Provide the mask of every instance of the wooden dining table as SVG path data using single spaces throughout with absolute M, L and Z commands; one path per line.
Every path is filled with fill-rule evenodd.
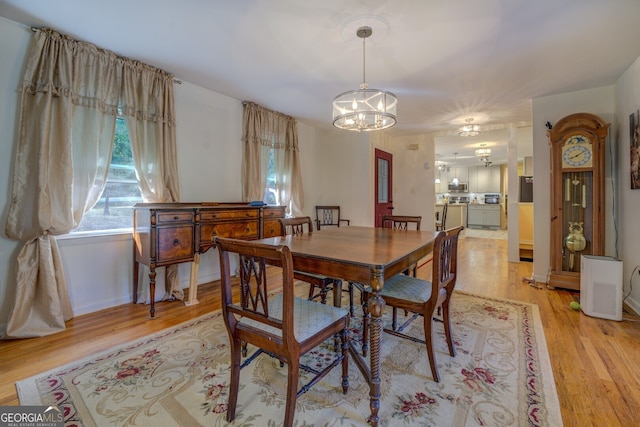
M 354 360 L 370 386 L 370 406 L 371 414 L 368 421 L 373 427 L 379 424 L 381 373 L 380 347 L 382 343 L 382 317 L 386 304 L 379 294 L 386 280 L 402 272 L 432 252 L 434 241 L 437 233 L 430 231 L 402 230 L 354 226 L 323 229 L 312 233 L 295 236 L 272 237 L 258 240 L 262 243 L 275 245 L 284 244 L 290 248 L 295 269 L 310 273 L 320 274 L 362 284 L 371 292 L 368 304 L 371 316 L 370 329 L 370 359 L 368 365 L 354 345 L 349 348 Z

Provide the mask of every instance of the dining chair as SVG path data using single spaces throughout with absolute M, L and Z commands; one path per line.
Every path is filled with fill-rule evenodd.
M 342 279 L 330 277 L 323 275 L 308 273 L 294 270 L 294 278 L 306 282 L 310 284 L 309 294 L 308 299 L 312 300 L 319 297 L 321 302 L 325 304 L 328 291 L 333 289 L 334 305 L 341 308 Z M 308 217 L 284 218 L 279 219 L 281 231 L 283 236 L 290 235 L 298 236 L 307 233 L 313 233 L 312 219 Z M 350 315 L 353 316 L 353 285 L 349 284 Z M 320 291 L 316 294 L 316 288 Z
M 420 230 L 420 227 L 422 216 L 390 215 L 382 215 L 382 223 L 383 227 L 389 226 L 396 230 L 408 230 L 412 228 L 408 224 L 414 224 L 415 230 Z M 417 276 L 417 264 L 415 264 L 409 269 L 413 274 L 413 276 Z M 404 273 L 409 275 L 409 270 Z
M 388 225 L 397 230 L 406 230 L 410 229 L 408 224 L 415 224 L 415 229 L 420 231 L 420 226 L 422 217 L 420 216 L 391 215 L 383 215 L 382 220 L 383 226 Z
M 224 320 L 229 335 L 231 355 L 229 399 L 226 420 L 234 421 L 240 384 L 240 371 L 263 352 L 287 364 L 288 374 L 284 420 L 284 426 L 293 426 L 297 398 L 338 365 L 342 367 L 342 390 L 346 395 L 349 385 L 348 378 L 349 312 L 344 309 L 295 297 L 293 265 L 291 253 L 286 245 L 268 245 L 257 242 L 217 237 L 215 242 L 219 252 L 221 275 L 222 308 Z M 300 357 L 337 334 L 341 337 L 341 351 L 335 353 L 335 357 L 321 370 L 316 366 L 305 366 L 300 363 Z M 300 368 L 314 375 L 306 385 L 298 389 L 299 372 Z M 239 280 L 231 277 L 231 254 L 238 254 Z M 244 343 L 255 345 L 256 351 L 241 364 Z M 269 282 L 282 280 L 282 293 L 269 295 Z M 267 273 L 267 265 L 278 264 L 282 274 Z M 239 287 L 239 298 L 233 301 L 233 287 Z
M 463 226 L 439 232 L 434 243 L 432 273 L 431 281 L 420 279 L 409 275 L 399 274 L 386 281 L 381 291 L 380 295 L 388 306 L 409 311 L 423 317 L 424 333 L 424 341 L 402 332 L 415 317 L 410 317 L 401 327 L 384 328 L 385 332 L 416 342 L 420 342 L 426 345 L 427 352 L 433 378 L 436 383 L 440 381 L 436 363 L 433 342 L 433 321 L 436 310 L 440 308 L 445 335 L 450 355 L 455 357 L 455 351 L 450 324 L 449 305 L 457 278 L 457 254 L 459 233 L 463 230 Z M 369 319 L 365 317 L 364 322 L 368 328 Z
M 436 212 L 435 229 L 437 231 L 442 231 L 446 229 L 446 219 L 448 208 L 448 203 L 444 203 L 443 206 L 442 215 L 440 219 L 439 212 Z
M 321 227 L 330 226 L 335 226 L 340 227 L 342 223 L 346 223 L 346 225 L 350 225 L 350 220 L 341 217 L 341 211 L 339 205 L 315 205 L 316 215 L 315 223 L 316 221 L 317 230 L 321 230 Z
M 394 215 L 390 215 L 384 214 L 381 219 L 382 226 L 392 228 L 395 230 L 407 230 L 414 229 L 419 231 L 422 217 L 420 216 Z M 350 288 L 355 287 L 360 291 L 361 295 L 363 311 L 363 318 L 370 319 L 370 314 L 368 310 L 368 297 L 363 286 L 357 283 L 349 283 Z M 368 336 L 369 332 L 368 327 L 368 321 L 363 322 L 363 344 L 362 348 L 364 357 L 366 356 L 368 351 Z M 404 271 L 405 276 L 411 274 L 416 278 L 418 265 L 417 263 Z M 397 323 L 397 308 L 393 307 L 392 314 L 394 328 Z M 405 309 L 405 317 L 409 314 Z M 409 224 L 414 224 L 413 226 L 409 226 Z M 365 322 L 367 326 L 364 325 Z

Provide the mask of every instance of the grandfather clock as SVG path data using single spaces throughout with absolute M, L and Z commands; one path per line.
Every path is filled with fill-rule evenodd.
M 580 255 L 604 255 L 604 203 L 605 141 L 608 134 L 609 124 L 604 122 L 600 117 L 587 113 L 577 113 L 562 118 L 547 133 L 551 149 L 551 231 L 549 288 L 557 287 L 580 290 Z

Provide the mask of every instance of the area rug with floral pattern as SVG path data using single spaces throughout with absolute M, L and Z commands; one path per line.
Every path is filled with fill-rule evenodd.
M 441 382 L 432 381 L 424 345 L 384 334 L 382 345 L 382 396 L 379 415 L 381 426 L 562 426 L 561 415 L 543 330 L 537 306 L 525 303 L 488 298 L 456 291 L 451 302 L 452 326 L 457 353 L 455 357 L 449 356 L 441 322 L 435 322 L 434 339 Z M 227 426 L 225 419 L 229 386 L 229 342 L 222 316 L 218 311 L 107 352 L 36 376 L 17 383 L 21 405 L 58 405 L 64 409 L 66 426 Z M 350 362 L 350 388 L 346 395 L 341 392 L 341 369 L 336 369 L 297 400 L 295 425 L 300 426 L 365 426 L 369 412 L 369 387 L 354 363 Z M 242 371 L 238 406 L 234 426 L 275 426 L 282 425 L 287 368 L 267 355 L 261 355 Z M 304 363 L 321 365 L 334 347 L 332 339 L 306 356 Z M 407 330 L 418 338 L 423 335 L 422 320 L 415 320 Z M 352 318 L 352 340 L 360 339 L 360 318 Z M 305 377 L 301 372 L 301 385 Z

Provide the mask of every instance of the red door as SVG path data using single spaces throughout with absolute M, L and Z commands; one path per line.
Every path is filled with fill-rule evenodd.
M 392 154 L 376 149 L 375 150 L 375 192 L 376 196 L 375 207 L 375 227 L 381 227 L 382 223 L 381 219 L 384 214 L 392 214 L 393 207 L 392 196 Z

